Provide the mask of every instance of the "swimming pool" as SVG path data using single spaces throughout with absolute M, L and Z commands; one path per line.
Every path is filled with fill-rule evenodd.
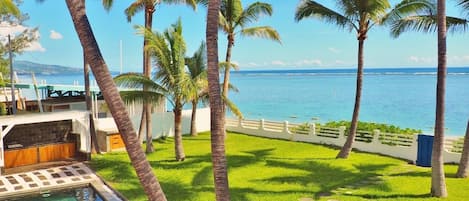
M 103 201 L 103 200 L 97 191 L 93 187 L 89 186 L 85 186 L 83 187 L 75 188 L 71 188 L 54 191 L 42 191 L 41 193 L 9 199 L 6 201 Z

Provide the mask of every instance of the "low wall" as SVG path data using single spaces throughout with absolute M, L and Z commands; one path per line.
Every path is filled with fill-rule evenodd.
M 152 131 L 154 139 L 158 138 L 162 136 L 174 136 L 174 116 L 173 112 L 160 112 L 152 114 Z M 201 132 L 210 131 L 210 108 L 198 108 L 197 110 L 196 121 L 197 131 Z M 117 134 L 118 130 L 113 118 L 109 117 L 110 118 L 102 118 L 96 119 L 96 130 L 104 130 L 109 131 L 114 130 Z M 192 110 L 183 110 L 182 115 L 182 134 L 190 134 L 190 126 Z M 141 118 L 140 113 L 136 113 L 130 117 L 136 131 L 140 128 L 139 127 Z
M 346 140 L 345 127 L 336 128 L 318 127 L 313 123 L 307 127 L 297 124 L 292 124 L 286 121 L 282 122 L 267 121 L 262 119 L 260 120 L 246 120 L 226 119 L 226 130 L 235 132 L 244 133 L 250 135 L 259 136 L 268 138 L 283 139 L 295 141 L 306 142 L 339 146 L 343 146 Z M 383 133 L 378 130 L 372 132 L 362 131 L 357 131 L 357 135 L 352 147 L 358 150 L 372 153 L 376 153 L 408 160 L 415 162 L 417 158 L 418 143 L 417 142 L 417 135 L 398 134 L 388 133 Z M 462 154 L 451 152 L 454 148 L 452 143 L 458 139 L 449 138 L 445 142 L 445 149 L 443 155 L 445 163 L 458 163 Z

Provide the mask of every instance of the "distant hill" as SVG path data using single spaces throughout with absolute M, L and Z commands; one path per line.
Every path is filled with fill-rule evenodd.
M 83 69 L 81 68 L 76 68 L 57 65 L 53 65 L 41 64 L 28 61 L 14 61 L 14 71 L 15 71 L 19 74 L 31 74 L 29 73 L 33 72 L 36 74 L 52 75 L 55 74 L 68 74 L 79 73 L 83 73 Z

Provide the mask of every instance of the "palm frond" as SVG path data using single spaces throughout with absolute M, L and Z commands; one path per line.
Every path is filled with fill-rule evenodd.
M 227 109 L 236 116 L 240 119 L 243 119 L 243 115 L 237 106 L 230 100 L 224 96 L 222 96 L 223 101 L 225 104 Z
M 127 91 L 120 91 L 120 95 L 122 99 L 126 104 L 137 103 L 144 103 L 159 104 L 161 100 L 165 98 L 164 94 L 157 93 L 150 91 L 134 91 L 131 90 Z
M 389 12 L 382 18 L 380 23 L 383 24 L 387 23 L 391 24 L 395 21 L 413 15 L 413 16 L 420 15 L 436 15 L 436 5 L 434 1 L 432 0 L 403 0 L 398 4 Z
M 160 2 L 168 4 L 185 4 L 189 6 L 193 9 L 196 10 L 197 6 L 197 4 L 198 4 L 200 0 L 161 0 Z M 202 1 L 201 3 L 203 3 Z
M 138 91 L 143 89 L 143 86 L 147 86 L 149 91 L 155 92 L 156 93 L 165 94 L 167 93 L 167 89 L 157 83 L 149 78 L 140 73 L 126 73 L 118 75 L 114 79 L 114 81 L 119 87 L 133 89 Z
M 104 6 L 105 10 L 109 12 L 112 7 L 113 3 L 113 0 L 102 0 L 103 8 Z
M 266 15 L 271 16 L 273 12 L 272 6 L 270 4 L 261 2 L 256 2 L 251 4 L 245 9 L 242 12 L 235 22 L 235 26 L 239 26 L 244 27 L 249 23 L 255 22 L 258 21 L 261 16 Z
M 239 70 L 239 66 L 237 64 L 233 63 L 223 62 L 219 62 L 219 68 L 223 70 L 224 72 L 226 69 L 230 69 L 232 68 L 236 70 Z
M 399 36 L 403 33 L 408 31 L 429 32 L 435 32 L 437 29 L 437 17 L 434 15 L 420 15 L 416 16 L 410 16 L 394 22 L 391 26 L 391 36 L 395 38 Z M 465 19 L 447 16 L 447 28 L 448 32 L 465 31 L 468 27 L 469 21 Z
M 235 86 L 233 84 L 229 83 L 228 87 L 229 91 L 233 91 L 234 92 L 239 93 L 239 89 Z
M 295 21 L 299 22 L 305 18 L 315 18 L 330 23 L 335 24 L 342 28 L 349 27 L 354 27 L 358 30 L 354 24 L 348 18 L 343 15 L 324 6 L 314 1 L 308 0 L 302 0 L 298 6 L 295 13 Z
M 280 36 L 276 30 L 269 26 L 260 26 L 258 27 L 254 27 L 246 28 L 241 30 L 241 35 L 245 36 L 258 37 L 268 39 L 281 43 L 281 41 Z
M 464 14 L 465 12 L 468 17 L 469 15 L 469 0 L 459 0 L 458 5 L 462 7 Z
M 132 17 L 138 12 L 139 12 L 146 9 L 145 8 L 146 5 L 144 0 L 137 0 L 134 2 L 128 7 L 124 11 L 127 17 L 128 22 L 131 22 Z
M 235 23 L 239 18 L 241 15 L 243 11 L 243 8 L 241 0 L 223 0 L 221 1 L 220 14 L 223 15 L 226 20 L 229 24 L 229 27 L 235 27 Z
M 12 0 L 1 0 L 0 3 L 0 14 L 10 14 L 16 17 L 20 17 L 21 16 L 21 12 Z

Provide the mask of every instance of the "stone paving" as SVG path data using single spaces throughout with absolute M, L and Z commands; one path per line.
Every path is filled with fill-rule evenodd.
M 76 163 L 69 165 L 56 167 L 19 173 L 0 176 L 0 201 L 9 197 L 17 197 L 18 195 L 22 195 L 39 193 L 51 190 L 57 190 L 62 188 L 83 186 L 90 184 L 107 200 L 118 201 L 122 200 L 108 187 L 102 182 L 100 178 L 93 173 L 84 163 Z

